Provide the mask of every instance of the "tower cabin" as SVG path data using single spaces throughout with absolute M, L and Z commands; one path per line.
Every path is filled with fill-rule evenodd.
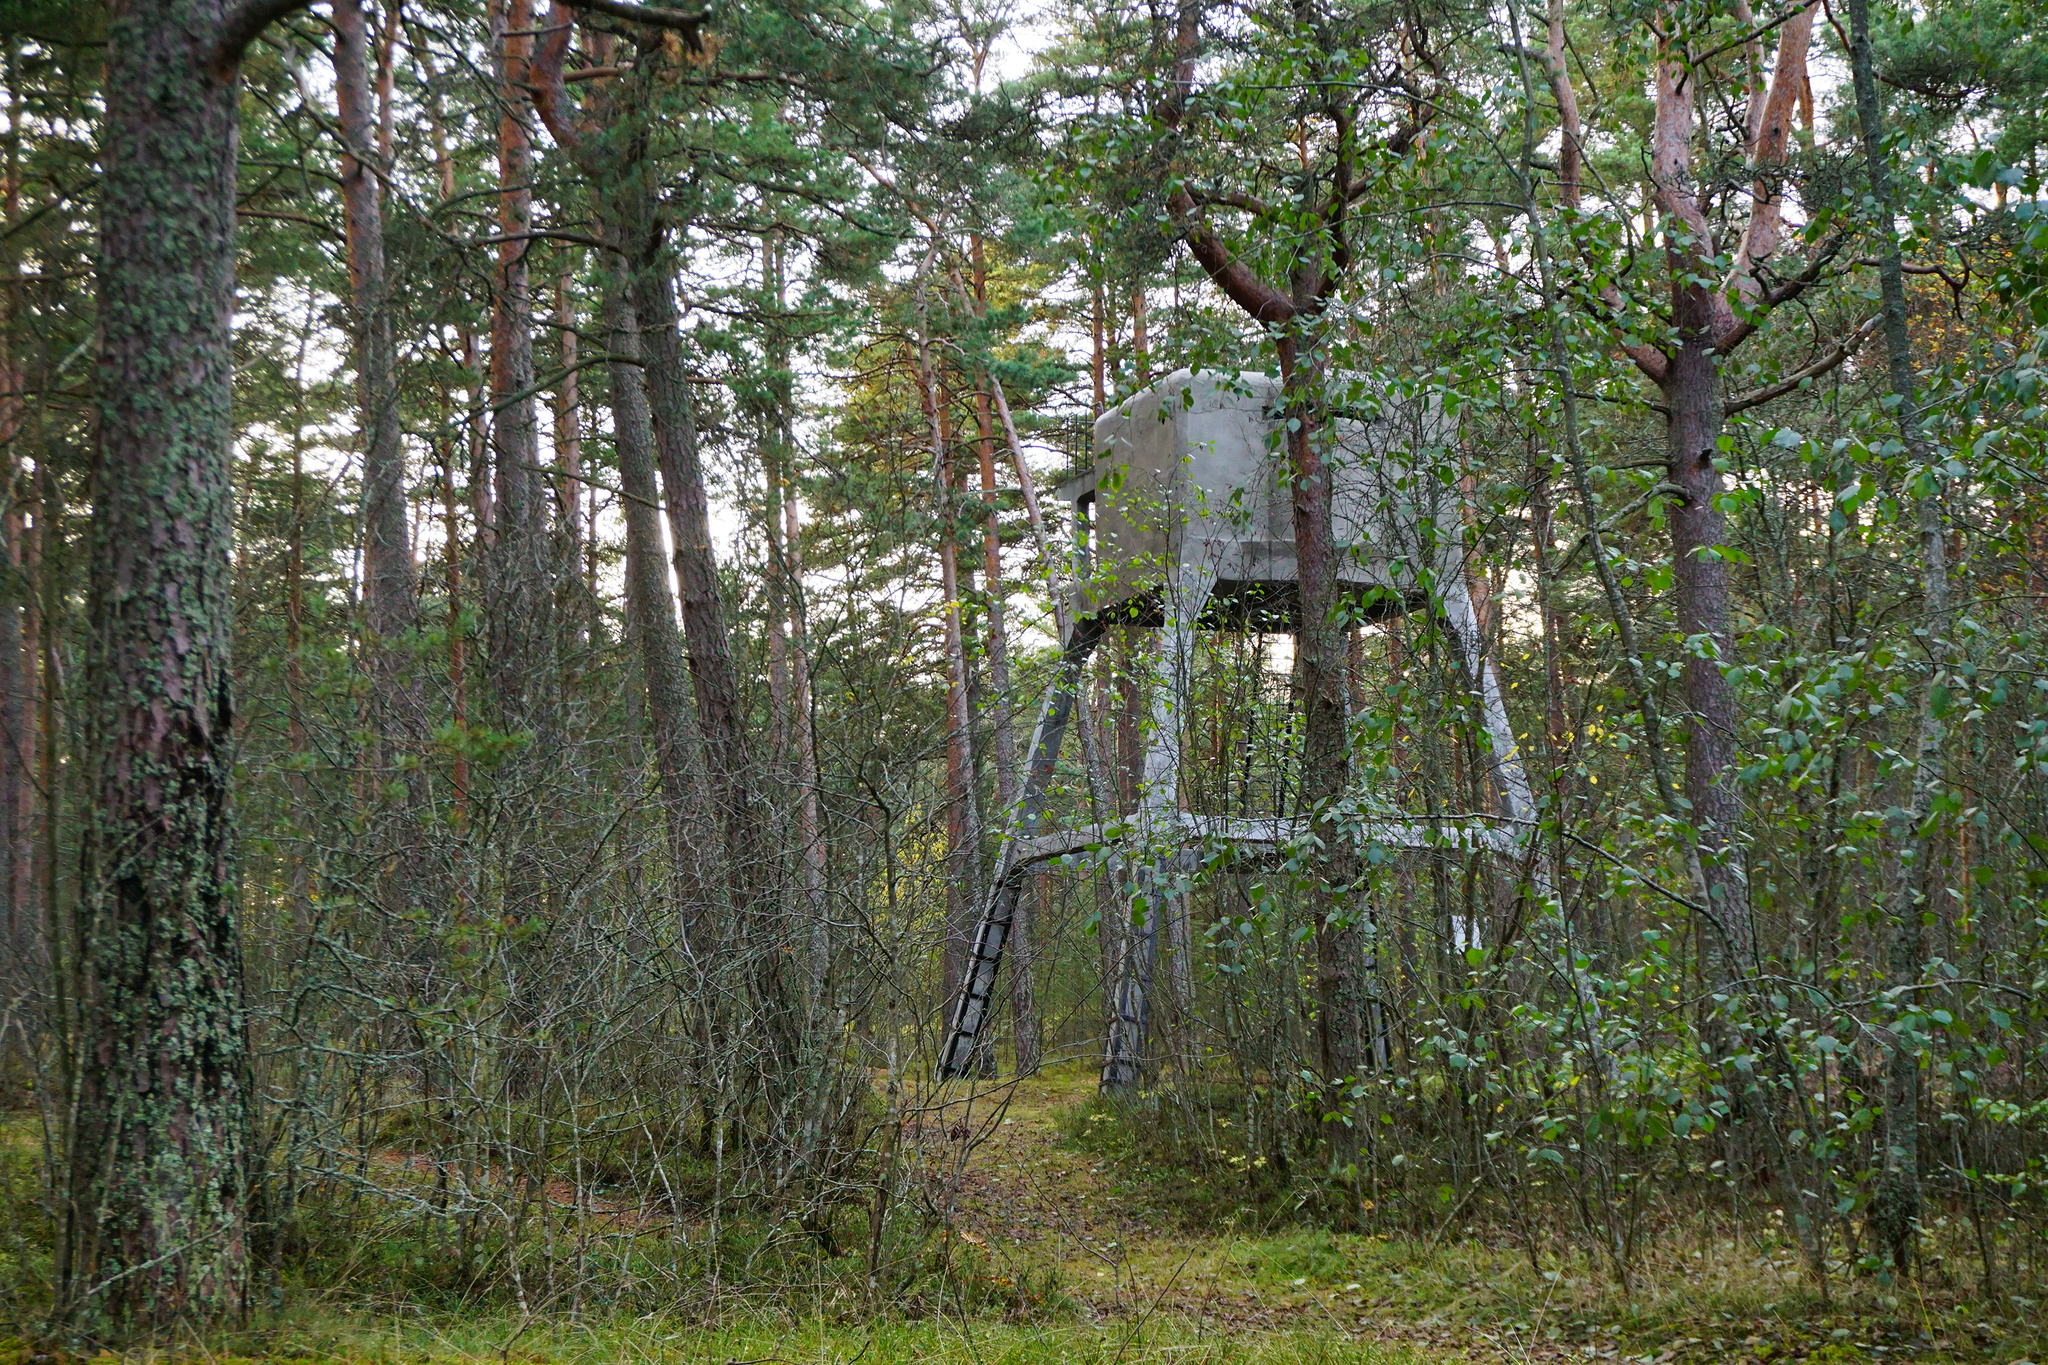
M 1186 694 L 1196 629 L 1236 627 L 1291 633 L 1301 627 L 1289 460 L 1283 447 L 1280 382 L 1271 376 L 1180 370 L 1130 398 L 1095 422 L 1093 465 L 1055 489 L 1073 511 L 1074 569 L 1064 613 L 1062 652 L 1029 744 L 1022 789 L 1003 819 L 1001 842 L 937 1071 L 941 1079 L 984 1069 L 993 990 L 1026 868 L 1111 840 L 1107 827 L 1047 830 L 1044 819 L 1058 754 L 1088 656 L 1112 622 L 1161 628 L 1159 671 L 1135 825 L 1150 844 L 1211 841 L 1275 850 L 1302 836 L 1302 821 L 1195 815 L 1178 809 L 1179 709 Z M 1466 582 L 1463 497 L 1440 452 L 1453 434 L 1440 407 L 1341 378 L 1323 456 L 1330 473 L 1336 571 L 1357 622 L 1430 609 L 1440 613 L 1456 643 L 1485 716 L 1500 823 L 1416 824 L 1394 813 L 1360 828 L 1363 835 L 1397 846 L 1488 848 L 1514 854 L 1533 825 L 1535 807 Z M 1145 1024 L 1153 916 L 1139 930 L 1138 964 L 1116 988 L 1120 1023 L 1109 1040 L 1105 1084 L 1133 1079 Z
M 1194 608 L 1190 626 L 1245 625 L 1278 632 L 1298 629 L 1297 572 L 1288 459 L 1281 442 L 1280 382 L 1270 375 L 1180 371 L 1128 399 L 1095 422 L 1093 467 L 1059 484 L 1056 494 L 1073 508 L 1076 565 L 1068 619 L 1163 626 Z M 1340 583 L 1356 593 L 1361 616 L 1374 620 L 1428 605 L 1432 588 L 1462 597 L 1462 511 L 1457 491 L 1426 471 L 1413 475 L 1414 453 L 1444 444 L 1449 427 L 1435 406 L 1363 391 L 1338 408 L 1324 455 L 1332 476 L 1332 517 Z

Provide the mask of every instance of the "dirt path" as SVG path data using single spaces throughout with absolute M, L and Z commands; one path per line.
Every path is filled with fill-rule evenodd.
M 1406 1347 L 1426 1359 L 1514 1362 L 1625 1361 L 1643 1365 L 1834 1365 L 1881 1361 L 2006 1362 L 2040 1355 L 2038 1321 L 1992 1318 L 1963 1294 L 1924 1283 L 1911 1304 L 1869 1282 L 1837 1284 L 1833 1306 L 1821 1306 L 1791 1260 L 1729 1240 L 1706 1253 L 1669 1249 L 1645 1263 L 1645 1283 L 1632 1299 L 1620 1294 L 1594 1266 L 1546 1260 L 1540 1272 L 1515 1248 L 1454 1241 L 1415 1246 L 1376 1237 L 1337 1237 L 1280 1217 L 1258 1230 L 1189 1231 L 1161 1202 L 1160 1173 L 1128 1171 L 1075 1137 L 1086 1123 L 1123 1121 L 1089 1106 L 1094 1080 L 1087 1068 L 1066 1068 L 977 1098 L 971 1146 L 954 1191 L 959 1235 L 1011 1276 L 1052 1272 L 1063 1295 L 1089 1318 L 1129 1324 L 1162 1314 L 1218 1336 L 1315 1329 L 1342 1339 Z M 968 1129 L 954 1127 L 954 1160 Z

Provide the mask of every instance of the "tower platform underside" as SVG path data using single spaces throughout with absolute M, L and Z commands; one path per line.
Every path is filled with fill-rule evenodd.
M 1241 576 L 1218 576 L 1200 612 L 1190 621 L 1175 621 L 1170 594 L 1162 584 L 1107 605 L 1095 606 L 1076 597 L 1071 617 L 1078 625 L 1164 628 L 1170 625 L 1189 626 L 1199 630 L 1297 633 L 1301 626 L 1299 592 L 1290 543 Z M 1427 597 L 1409 601 L 1395 596 L 1379 583 L 1341 580 L 1349 597 L 1347 614 L 1355 621 L 1377 623 L 1428 607 Z

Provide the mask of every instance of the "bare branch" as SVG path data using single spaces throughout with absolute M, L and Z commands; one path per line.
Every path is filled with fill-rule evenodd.
M 569 18 L 567 0 L 554 0 L 550 15 L 551 20 L 559 16 L 563 22 L 550 24 L 528 59 L 527 68 L 535 109 L 557 144 L 581 162 L 585 148 L 581 130 L 577 126 L 575 108 L 568 98 L 565 87 L 564 65 L 571 39 L 572 22 Z
M 1764 404 L 1795 390 L 1804 382 L 1823 376 L 1837 367 L 1852 355 L 1877 327 L 1882 315 L 1873 315 L 1813 361 L 1775 382 L 1732 397 L 1724 405 L 1724 415 L 1730 416 Z
M 1201 219 L 1198 201 L 1183 187 L 1170 194 L 1167 206 L 1191 252 L 1213 283 L 1257 321 L 1270 325 L 1288 322 L 1297 314 L 1291 298 L 1264 281 L 1235 255 Z M 1155 106 L 1154 118 L 1169 130 L 1178 131 L 1193 84 L 1203 0 L 1181 0 L 1175 37 L 1175 76 L 1170 92 Z
M 1187 191 L 1187 198 L 1198 207 L 1219 206 L 1235 208 L 1258 217 L 1272 217 L 1275 211 L 1273 206 L 1257 196 L 1239 192 L 1201 192 Z
M 1778 306 L 1796 299 L 1823 277 L 1827 266 L 1839 252 L 1846 241 L 1846 234 L 1838 231 L 1825 240 L 1799 275 L 1762 294 L 1740 319 L 1731 316 L 1716 330 L 1715 349 L 1718 354 L 1728 354 L 1757 329 L 1765 317 Z

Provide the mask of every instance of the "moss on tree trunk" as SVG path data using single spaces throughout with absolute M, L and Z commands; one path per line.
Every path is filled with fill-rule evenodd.
M 91 629 L 84 686 L 89 794 L 77 911 L 79 958 L 58 1268 L 60 1319 L 80 1333 L 134 1337 L 238 1314 L 246 1300 L 250 1165 L 247 1064 L 229 805 L 234 712 L 231 691 L 231 360 L 237 131 L 235 69 L 241 45 L 286 3 L 229 12 L 219 0 L 116 0 L 109 10 L 99 283 L 100 397 L 92 534 Z

